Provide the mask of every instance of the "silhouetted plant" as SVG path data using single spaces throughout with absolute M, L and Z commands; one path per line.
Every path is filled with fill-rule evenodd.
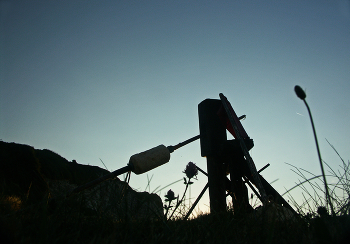
M 301 177 L 303 181 L 301 181 L 293 187 L 286 191 L 283 195 L 289 194 L 293 205 L 297 208 L 298 212 L 305 216 L 309 215 L 314 217 L 318 215 L 317 214 L 325 216 L 324 211 L 326 209 L 322 204 L 323 196 L 318 193 L 325 193 L 324 187 L 320 186 L 317 180 L 321 180 L 321 184 L 324 183 L 321 179 L 322 179 L 322 175 L 316 175 L 311 172 L 305 170 L 301 168 L 298 168 L 290 164 L 287 164 L 293 167 L 292 171 Z M 331 177 L 336 180 L 336 183 L 328 184 L 329 192 L 329 198 L 334 211 L 334 215 L 341 216 L 350 214 L 350 167 L 350 163 L 348 160 L 347 164 L 340 156 L 334 147 L 327 141 L 340 158 L 342 162 L 342 165 L 340 165 L 341 170 L 333 170 L 327 163 L 323 161 L 323 162 L 328 168 L 328 177 Z M 292 190 L 299 187 L 303 190 L 302 195 L 304 200 L 302 204 L 298 204 L 290 194 Z M 309 191 L 305 184 L 307 184 L 312 188 L 312 192 Z M 312 176 L 306 176 L 305 173 L 306 173 Z
M 165 204 L 164 208 L 166 209 L 166 213 L 165 215 L 167 218 L 168 211 L 172 206 L 170 205 L 171 201 L 177 199 L 177 202 L 174 209 L 168 219 L 168 220 L 171 219 L 175 212 L 178 208 L 183 202 L 187 191 L 189 186 L 190 185 L 194 183 L 190 180 L 193 179 L 197 179 L 198 171 L 197 167 L 196 166 L 193 162 L 189 162 L 186 166 L 185 170 L 182 172 L 186 174 L 186 177 L 182 178 L 184 179 L 184 184 L 186 185 L 185 190 L 183 194 L 181 199 L 179 201 L 179 196 L 175 198 L 173 194 L 175 194 L 170 190 L 169 190 L 167 195 L 165 195 L 166 199 L 167 200 L 164 200 L 169 202 L 169 204 L 167 207 Z M 169 197 L 169 193 L 171 194 Z M 187 177 L 188 179 L 185 178 Z
M 184 170 L 183 173 L 185 173 L 188 178 L 190 179 L 197 176 L 198 174 L 198 170 L 196 166 L 193 162 L 189 162 L 186 166 L 185 172 Z M 185 183 L 186 185 L 186 181 L 185 179 Z
M 171 204 L 172 201 L 176 199 L 178 199 L 178 195 L 176 198 L 174 192 L 170 189 L 165 196 L 165 202 L 168 202 L 168 205 L 165 204 L 164 207 L 165 211 L 166 209 L 165 217 L 167 218 L 168 213 L 170 208 L 174 207 Z
M 297 85 L 294 89 L 296 93 L 297 96 L 302 100 L 303 100 L 307 108 L 310 118 L 314 135 L 315 141 L 319 159 L 321 169 L 324 183 L 326 199 L 326 206 L 329 205 L 331 209 L 332 215 L 336 215 L 335 214 L 328 189 L 328 185 L 326 180 L 326 176 L 325 175 L 319 147 L 317 137 L 315 128 L 313 120 L 310 109 L 305 99 L 306 98 L 306 94 L 305 93 L 301 87 Z

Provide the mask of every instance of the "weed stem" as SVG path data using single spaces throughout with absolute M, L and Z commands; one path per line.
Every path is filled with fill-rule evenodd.
M 330 197 L 328 189 L 328 185 L 326 180 L 326 176 L 325 175 L 322 161 L 321 156 L 320 150 L 319 148 L 318 141 L 314 124 L 311 112 L 309 107 L 305 99 L 302 99 L 304 102 L 307 108 L 310 118 L 314 135 L 317 150 L 319 161 L 325 186 L 326 202 L 326 206 L 328 202 L 331 209 L 331 212 L 334 217 L 335 215 L 335 214 L 332 203 Z

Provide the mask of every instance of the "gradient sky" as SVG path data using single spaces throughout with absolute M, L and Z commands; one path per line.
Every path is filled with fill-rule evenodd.
M 152 148 L 160 144 L 173 145 L 199 134 L 197 105 L 206 98 L 219 99 L 219 93 L 223 93 L 229 100 L 238 115 L 246 114 L 247 118 L 242 123 L 255 145 L 250 152 L 258 169 L 270 162 L 271 166 L 261 174 L 270 182 L 279 179 L 273 185 L 280 193 L 295 185 L 299 178 L 286 163 L 320 174 L 320 169 L 310 121 L 304 103 L 294 94 L 294 86 L 299 85 L 306 90 L 307 99 L 312 111 L 323 159 L 337 170 L 341 162 L 326 141 L 330 141 L 346 161 L 350 158 L 350 130 L 350 0 L 266 1 L 129 1 L 101 0 L 97 1 L 75 0 L 48 1 L 44 0 L 2 1 L 1 6 L 0 46 L 0 140 L 27 144 L 39 149 L 47 148 L 71 161 L 103 167 L 100 158 L 111 172 L 125 166 L 132 155 Z M 151 178 L 150 192 L 182 178 L 186 164 L 191 160 L 206 171 L 206 159 L 200 156 L 200 143 L 197 141 L 172 153 L 170 163 L 142 175 L 131 175 L 130 186 L 143 192 L 147 185 L 147 177 Z M 191 197 L 195 198 L 206 184 L 207 178 L 201 173 L 191 189 Z M 184 186 L 181 182 L 163 190 L 160 194 L 162 199 L 170 187 L 177 194 L 183 194 Z M 209 201 L 207 192 L 200 204 L 200 210 L 205 211 Z

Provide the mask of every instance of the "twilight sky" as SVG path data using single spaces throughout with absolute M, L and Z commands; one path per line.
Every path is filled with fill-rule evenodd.
M 103 167 L 100 158 L 111 172 L 125 166 L 132 155 L 162 144 L 173 145 L 199 134 L 197 105 L 206 98 L 219 99 L 219 93 L 224 93 L 239 116 L 246 113 L 247 117 L 242 123 L 255 145 L 250 152 L 258 170 L 268 163 L 272 165 L 261 174 L 270 182 L 279 179 L 273 185 L 280 193 L 295 185 L 299 178 L 285 162 L 318 174 L 320 170 L 310 122 L 305 105 L 294 93 L 294 86 L 299 85 L 305 89 L 316 127 L 323 160 L 336 169 L 341 162 L 326 141 L 331 142 L 346 161 L 350 158 L 350 4 L 350 0 L 264 1 L 163 1 L 67 0 L 55 1 L 37 0 L 27 1 L 21 0 L 11 1 L 1 0 L 0 8 L 0 140 L 27 144 L 39 149 L 47 148 L 71 161 Z M 131 176 L 130 186 L 143 192 L 147 185 L 147 177 L 151 178 L 150 192 L 182 178 L 186 164 L 191 160 L 206 171 L 206 160 L 200 156 L 200 143 L 197 141 L 172 153 L 170 162 L 146 174 Z M 191 189 L 191 197 L 195 199 L 206 183 L 206 176 L 200 174 Z M 159 192 L 162 198 L 170 187 L 177 194 L 183 194 L 184 185 L 180 182 Z M 209 202 L 207 192 L 198 207 L 205 212 Z M 294 197 L 299 198 L 297 189 Z

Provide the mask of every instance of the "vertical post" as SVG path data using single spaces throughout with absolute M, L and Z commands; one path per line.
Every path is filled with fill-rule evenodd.
M 232 195 L 232 201 L 235 213 L 238 211 L 245 211 L 250 209 L 248 195 L 248 191 L 246 186 L 242 179 L 242 177 L 246 175 L 250 175 L 250 171 L 241 148 L 240 144 L 237 139 L 227 141 L 224 148 L 223 153 L 228 159 L 229 170 L 231 183 Z M 248 150 L 252 148 L 254 144 L 252 139 L 245 139 L 244 142 Z
M 207 158 L 208 183 L 209 189 L 210 209 L 211 213 L 226 211 L 225 171 L 223 167 L 223 163 L 220 157 L 219 153 L 222 146 L 226 141 L 226 130 L 217 114 L 221 105 L 221 100 L 211 99 L 206 99 L 198 105 L 200 135 L 201 151 L 201 156 Z

